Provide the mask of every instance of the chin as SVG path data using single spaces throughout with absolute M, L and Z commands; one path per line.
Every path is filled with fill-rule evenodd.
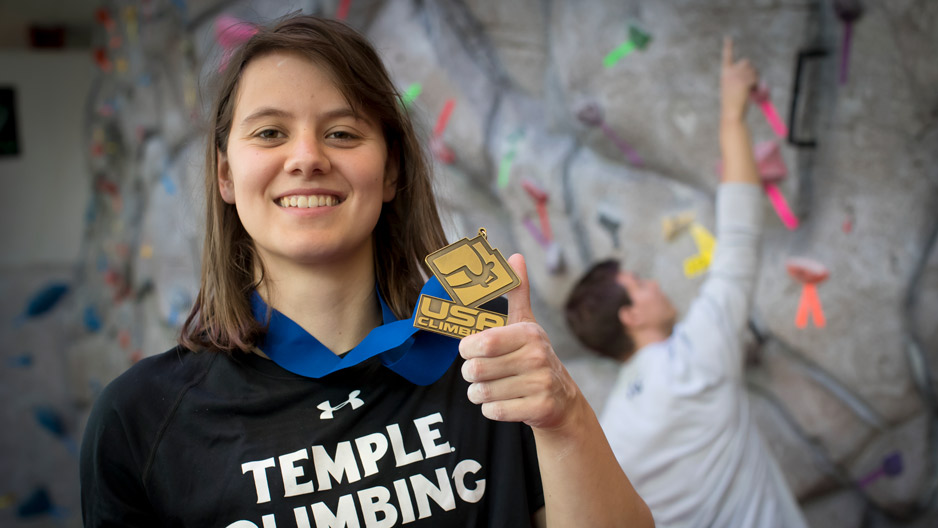
M 371 260 L 371 248 L 370 244 L 359 246 L 351 246 L 341 243 L 329 244 L 321 242 L 306 244 L 291 251 L 291 259 L 300 264 L 309 265 L 345 263 L 350 266 L 362 259 Z

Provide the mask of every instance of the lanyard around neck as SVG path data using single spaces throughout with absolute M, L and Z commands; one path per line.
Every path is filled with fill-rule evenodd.
M 414 314 L 408 319 L 398 320 L 378 292 L 382 313 L 383 324 L 375 328 L 354 348 L 342 356 L 338 356 L 326 347 L 299 325 L 278 311 L 271 309 L 268 330 L 257 345 L 270 359 L 286 370 L 305 377 L 318 378 L 358 364 L 377 355 L 385 366 L 416 385 L 428 385 L 439 379 L 448 369 L 458 353 L 458 339 L 430 332 L 421 331 L 413 325 Z M 262 324 L 267 321 L 268 307 L 255 290 L 250 299 L 253 316 Z M 421 294 L 446 299 L 450 298 L 436 277 L 431 277 L 421 290 Z

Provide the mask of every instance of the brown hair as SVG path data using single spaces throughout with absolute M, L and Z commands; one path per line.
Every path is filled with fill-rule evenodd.
M 250 349 L 266 328 L 251 315 L 249 296 L 263 278 L 264 271 L 255 253 L 253 242 L 241 223 L 234 205 L 224 202 L 218 188 L 217 173 L 218 151 L 226 152 L 240 78 L 246 65 L 255 58 L 277 50 L 300 53 L 330 72 L 353 110 L 374 119 L 382 129 L 388 150 L 388 163 L 397 165 L 396 196 L 384 205 L 373 234 L 376 279 L 381 295 L 398 318 L 409 317 L 416 302 L 423 279 L 429 272 L 423 260 L 426 255 L 445 245 L 445 237 L 437 211 L 427 159 L 410 118 L 379 56 L 365 37 L 341 22 L 294 14 L 270 27 L 258 27 L 256 33 L 232 55 L 227 66 L 216 81 L 218 85 L 212 111 L 205 158 L 206 232 L 203 250 L 200 293 L 181 331 L 180 343 L 190 349 L 211 348 L 223 350 Z
M 616 281 L 619 270 L 619 263 L 614 260 L 606 260 L 593 265 L 573 288 L 567 299 L 565 306 L 565 315 L 567 323 L 573 334 L 587 347 L 603 356 L 619 360 L 626 358 L 634 352 L 635 345 L 625 326 L 621 322 L 618 316 L 619 308 L 632 304 L 627 290 Z

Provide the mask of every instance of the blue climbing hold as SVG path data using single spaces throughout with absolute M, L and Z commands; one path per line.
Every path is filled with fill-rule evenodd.
M 25 317 L 37 317 L 53 309 L 69 290 L 69 285 L 63 282 L 54 282 L 44 287 L 33 296 L 29 302 L 23 315 Z

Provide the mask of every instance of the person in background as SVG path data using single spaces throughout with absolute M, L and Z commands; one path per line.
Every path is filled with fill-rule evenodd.
M 532 315 L 524 259 L 518 254 L 509 259 L 522 285 L 508 293 L 508 324 L 458 340 L 428 333 L 404 334 L 428 270 L 422 259 L 445 244 L 427 162 L 399 94 L 370 42 L 341 22 L 295 15 L 269 28 L 263 27 L 232 56 L 218 83 L 206 155 L 206 235 L 200 292 L 175 349 L 140 361 L 107 386 L 93 406 L 81 450 L 82 509 L 85 527 L 256 527 L 527 526 L 651 526 L 650 513 L 615 460 L 596 417 Z
M 757 73 L 747 60 L 734 60 L 732 40 L 726 38 L 723 47 L 720 88 L 721 105 L 719 135 L 724 170 L 717 194 L 716 219 L 717 246 L 707 278 L 685 317 L 676 325 L 677 311 L 655 281 L 621 270 L 617 261 L 602 261 L 591 268 L 572 289 L 565 306 L 565 316 L 571 330 L 585 346 L 601 355 L 623 362 L 617 379 L 600 416 L 601 423 L 620 464 L 650 508 L 658 527 L 805 527 L 804 518 L 780 470 L 754 423 L 743 380 L 744 353 L 741 337 L 746 324 L 757 269 L 763 194 L 745 119 L 750 93 L 757 83 Z

